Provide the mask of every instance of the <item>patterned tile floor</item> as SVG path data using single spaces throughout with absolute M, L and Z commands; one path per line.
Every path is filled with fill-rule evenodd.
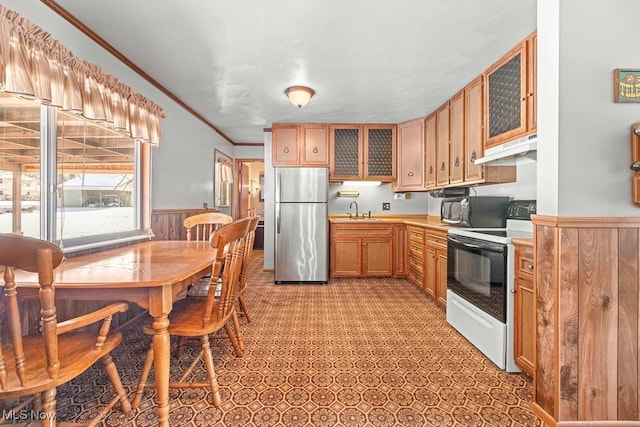
M 204 389 L 171 389 L 170 425 L 205 426 L 288 426 L 540 426 L 541 422 L 529 409 L 532 393 L 531 384 L 524 375 L 503 373 L 446 323 L 444 311 L 429 298 L 404 280 L 388 279 L 334 279 L 327 285 L 274 285 L 272 274 L 262 271 L 262 252 L 257 252 L 253 259 L 252 282 L 246 297 L 254 321 L 249 324 L 241 318 L 246 344 L 245 356 L 237 358 L 223 335 L 213 351 L 223 403 L 219 410 L 210 405 L 210 394 Z M 68 385 L 58 389 L 59 419 L 80 422 L 95 414 L 97 395 L 102 403 L 112 398 L 112 390 L 101 370 L 92 369 Z M 149 339 L 134 325 L 126 332 L 125 341 L 116 351 L 114 357 L 128 391 L 133 394 Z M 102 421 L 103 426 L 150 426 L 156 424 L 153 389 L 148 389 L 139 409 L 123 414 L 117 406 Z M 172 366 L 187 366 L 195 346 L 179 360 L 173 357 Z M 195 375 L 204 376 L 204 368 Z

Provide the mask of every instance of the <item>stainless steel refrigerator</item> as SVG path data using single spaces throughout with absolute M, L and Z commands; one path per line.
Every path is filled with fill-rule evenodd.
M 328 235 L 328 168 L 275 168 L 275 283 L 327 283 L 328 279 L 329 242 Z

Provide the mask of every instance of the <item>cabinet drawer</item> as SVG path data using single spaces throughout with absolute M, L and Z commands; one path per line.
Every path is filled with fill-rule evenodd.
M 376 224 L 369 223 L 353 224 L 332 224 L 331 231 L 333 236 L 343 236 L 347 235 L 357 237 L 387 237 L 391 238 L 392 234 L 392 225 Z
M 409 244 L 409 252 L 410 256 L 420 256 L 422 259 L 424 255 L 424 248 L 423 244 L 414 241 L 410 241 Z
M 407 228 L 410 241 L 415 242 L 418 244 L 424 244 L 424 231 L 423 229 L 418 227 L 408 226 Z
M 527 258 L 517 257 L 516 264 L 516 270 L 518 275 L 522 275 L 526 277 L 533 276 L 534 269 L 534 265 L 532 260 Z
M 410 267 L 408 270 L 408 277 L 410 281 L 421 287 L 423 282 L 424 276 L 423 272 Z
M 533 277 L 534 269 L 535 267 L 533 261 L 533 252 L 532 248 L 524 246 L 518 246 L 516 249 L 515 265 L 516 271 L 516 275 L 522 277 L 530 279 Z
M 437 234 L 427 233 L 426 236 L 427 244 L 431 245 L 429 246 L 434 246 L 446 249 L 447 245 L 447 238 L 446 234 Z
M 417 273 L 421 275 L 421 277 L 424 273 L 424 263 L 423 259 L 409 256 L 409 270 Z

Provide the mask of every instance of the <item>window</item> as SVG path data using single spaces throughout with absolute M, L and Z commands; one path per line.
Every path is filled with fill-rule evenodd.
M 87 120 L 80 116 L 60 111 L 57 116 L 57 203 L 56 240 L 68 241 L 74 239 L 116 233 L 131 232 L 139 227 L 136 186 L 136 143 L 130 138 L 112 129 L 105 128 Z
M 55 241 L 67 249 L 89 244 L 96 245 L 125 237 L 141 236 L 140 176 L 141 172 L 140 143 L 124 134 L 87 120 L 83 117 L 51 107 L 44 107 L 35 101 L 15 97 L 0 91 L 0 232 L 18 232 L 28 236 Z M 49 140 L 42 135 L 53 135 Z M 49 187 L 52 191 L 41 191 Z
M 2 180 L 0 184 L 3 195 L 0 199 L 0 232 L 7 233 L 18 232 L 31 237 L 40 237 L 41 209 L 40 196 L 37 191 L 27 191 L 28 187 L 40 189 L 41 135 L 41 118 L 40 105 L 34 101 L 18 98 L 0 92 L 0 176 Z

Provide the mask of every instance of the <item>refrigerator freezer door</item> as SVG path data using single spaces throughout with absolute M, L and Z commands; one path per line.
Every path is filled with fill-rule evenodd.
M 276 168 L 275 173 L 276 187 L 275 202 L 327 202 L 328 196 L 328 168 Z
M 328 234 L 327 203 L 276 203 L 275 272 L 275 283 L 319 282 L 326 283 L 328 279 Z

